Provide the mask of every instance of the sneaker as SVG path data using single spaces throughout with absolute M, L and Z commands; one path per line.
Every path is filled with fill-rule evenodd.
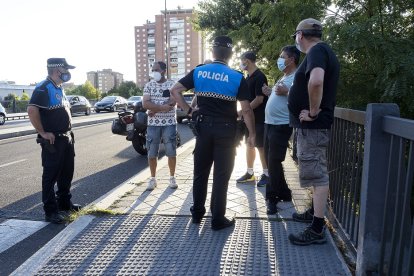
M 312 223 L 313 219 L 313 215 L 310 213 L 310 209 L 309 209 L 302 213 L 296 213 L 298 212 L 293 213 L 292 217 L 294 221 L 298 222 L 307 223 Z
M 321 233 L 317 233 L 309 226 L 302 232 L 297 233 L 299 234 L 290 234 L 289 237 L 288 237 L 292 244 L 299 245 L 321 244 L 322 244 L 327 241 L 324 229 Z
M 150 178 L 150 181 L 149 179 L 148 184 L 146 190 L 149 191 L 154 190 L 157 185 L 157 182 L 155 178 Z
M 263 187 L 267 185 L 268 185 L 269 181 L 269 176 L 267 176 L 264 174 L 262 174 L 259 181 L 258 180 L 257 187 Z
M 169 183 L 169 187 L 172 189 L 176 189 L 178 186 L 176 182 L 176 178 L 172 176 L 171 178 L 170 176 Z
M 242 183 L 251 182 L 255 181 L 255 177 L 254 174 L 249 174 L 247 171 L 244 175 L 236 180 L 237 183 Z

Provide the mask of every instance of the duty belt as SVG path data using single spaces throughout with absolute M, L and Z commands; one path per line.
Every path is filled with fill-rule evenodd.
M 66 131 L 68 132 L 64 132 L 54 133 L 55 137 L 69 138 L 70 139 L 72 138 L 71 134 L 72 132 L 70 131 Z
M 213 123 L 236 123 L 236 118 L 230 117 L 220 117 L 210 116 L 202 115 L 202 114 L 198 116 L 198 122 Z

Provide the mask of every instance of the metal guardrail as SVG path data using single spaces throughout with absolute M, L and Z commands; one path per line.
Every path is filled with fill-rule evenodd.
M 366 112 L 336 108 L 335 115 L 328 152 L 330 177 L 330 219 L 339 226 L 339 231 L 356 259 L 356 275 L 366 275 L 372 273 L 376 275 L 414 275 L 414 132 L 414 120 L 400 119 L 398 106 L 394 104 L 369 104 Z
M 7 121 L 10 120 L 27 119 L 29 118 L 29 117 L 27 113 L 9 113 L 8 115 L 7 113 L 6 119 Z

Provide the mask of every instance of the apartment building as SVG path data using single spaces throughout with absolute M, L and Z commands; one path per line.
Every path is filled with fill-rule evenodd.
M 123 81 L 123 74 L 116 72 L 112 71 L 112 69 L 104 69 L 100 71 L 93 71 L 87 72 L 87 79 L 95 88 L 100 90 L 103 93 L 107 93 L 110 89 L 119 87 L 120 85 Z
M 193 17 L 193 13 L 192 9 L 177 9 L 173 10 L 162 11 L 160 15 L 155 15 L 155 22 L 148 22 L 144 25 L 135 27 L 136 82 L 138 87 L 143 87 L 149 80 L 152 64 L 156 61 L 164 61 L 168 67 L 168 77 L 174 80 L 177 80 L 184 76 L 196 66 L 205 60 L 204 42 L 201 33 L 193 30 L 191 21 Z

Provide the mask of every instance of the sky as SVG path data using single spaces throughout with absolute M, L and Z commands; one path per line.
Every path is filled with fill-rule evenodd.
M 160 14 L 165 7 L 165 0 L 152 0 L 148 1 L 140 0 L 66 0 L 0 0 L 0 81 L 13 81 L 17 84 L 24 85 L 39 82 L 47 77 L 46 60 L 51 57 L 64 57 L 69 64 L 76 66 L 76 69 L 71 70 L 72 78 L 70 82 L 77 84 L 83 84 L 86 80 L 86 72 L 100 70 L 109 68 L 124 75 L 124 81 L 135 81 L 135 60 L 134 27 L 145 24 L 147 20 L 154 22 L 156 14 Z M 175 9 L 179 6 L 186 9 L 191 9 L 197 5 L 198 0 L 166 0 L 167 9 Z

